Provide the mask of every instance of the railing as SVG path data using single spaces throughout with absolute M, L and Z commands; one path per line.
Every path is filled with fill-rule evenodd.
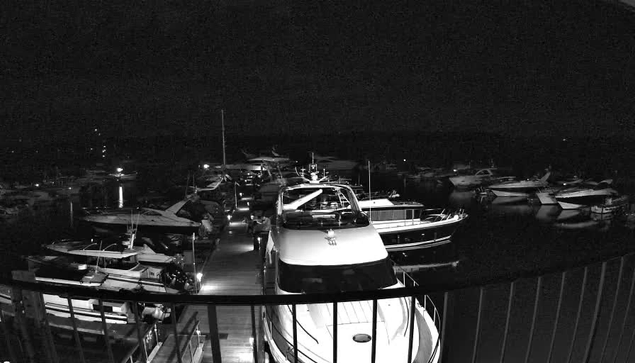
M 633 297 L 635 290 L 635 256 L 631 254 L 580 267 L 535 275 L 505 277 L 498 280 L 468 282 L 453 286 L 433 285 L 421 286 L 406 272 L 397 273 L 405 288 L 374 291 L 358 291 L 334 295 L 325 294 L 236 296 L 220 295 L 158 295 L 128 292 L 107 292 L 71 287 L 58 287 L 20 281 L 1 281 L 17 290 L 43 292 L 71 298 L 91 297 L 101 301 L 129 301 L 135 310 L 138 302 L 154 302 L 175 308 L 176 304 L 190 307 L 201 306 L 207 310 L 208 338 L 214 363 L 222 362 L 218 309 L 243 306 L 251 309 L 251 322 L 246 309 L 244 319 L 251 328 L 250 360 L 260 362 L 264 356 L 256 310 L 269 305 L 290 305 L 294 313 L 296 305 L 311 303 L 329 303 L 336 307 L 338 302 L 372 300 L 375 314 L 378 299 L 408 297 L 414 300 L 425 295 L 421 302 L 439 330 L 441 343 L 437 348 L 440 362 L 508 362 L 512 361 L 571 362 L 631 362 L 635 337 L 635 321 Z M 9 318 L 6 311 L 0 315 L 0 332 L 3 336 L 0 348 L 1 359 L 12 362 L 38 361 L 27 353 L 41 346 L 39 360 L 49 362 L 82 361 L 91 348 L 80 343 L 84 327 L 69 318 L 69 325 L 75 347 L 70 348 L 49 337 L 50 316 L 45 314 L 43 320 L 25 322 L 24 309 L 18 308 L 22 321 L 8 324 Z M 98 326 L 103 329 L 101 357 L 106 361 L 115 362 L 116 338 L 105 321 L 104 304 L 100 303 Z M 139 349 L 153 332 L 144 330 L 146 324 L 134 320 L 132 335 L 125 339 L 135 342 L 137 349 L 131 351 L 130 356 L 140 363 L 151 359 Z M 188 350 L 191 362 L 198 337 L 197 325 L 189 334 Z M 174 326 L 164 323 L 166 328 L 176 331 L 177 320 L 172 320 Z M 299 350 L 290 349 L 292 362 Z M 297 342 L 297 328 L 289 342 Z M 30 309 L 28 299 L 20 303 Z M 177 356 L 188 357 L 188 352 L 184 351 Z M 436 305 L 442 301 L 443 307 L 439 310 Z

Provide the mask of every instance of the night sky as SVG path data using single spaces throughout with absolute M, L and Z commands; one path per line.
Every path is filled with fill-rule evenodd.
M 56 1 L 6 0 L 0 7 L 0 64 L 2 141 L 21 137 L 37 142 L 82 140 L 96 125 L 107 135 L 152 136 L 170 134 L 189 136 L 218 132 L 223 108 L 232 133 L 329 132 L 414 130 L 418 131 L 486 131 L 510 135 L 635 135 L 633 75 L 635 47 L 635 14 L 618 5 L 591 1 L 554 2 L 550 1 L 503 2 L 465 1 L 325 1 L 313 2 L 269 1 L 102 1 Z

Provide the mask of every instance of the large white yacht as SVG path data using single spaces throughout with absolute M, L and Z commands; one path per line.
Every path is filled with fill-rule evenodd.
M 368 291 L 403 287 L 396 277 L 390 260 L 379 234 L 359 207 L 354 193 L 349 186 L 338 184 L 322 184 L 315 181 L 282 188 L 278 196 L 277 210 L 264 253 L 263 289 L 265 294 L 336 294 L 355 291 Z M 294 334 L 294 318 L 292 305 L 267 306 L 263 315 L 265 339 L 270 359 L 276 362 L 292 362 L 296 353 L 300 362 L 333 362 L 334 333 L 337 329 L 337 361 L 348 362 L 371 361 L 372 339 L 376 341 L 376 362 L 406 362 L 409 354 L 409 335 L 413 335 L 412 362 L 437 362 L 440 349 L 439 332 L 430 313 L 417 302 L 414 308 L 414 324 L 410 324 L 411 298 L 378 299 L 375 332 L 373 332 L 373 302 L 369 300 L 337 303 L 337 323 L 334 324 L 333 303 L 300 304 L 295 306 L 297 350 L 293 350 Z

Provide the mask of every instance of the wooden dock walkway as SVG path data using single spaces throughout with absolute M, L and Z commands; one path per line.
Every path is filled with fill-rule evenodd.
M 218 244 L 202 266 L 197 266 L 197 270 L 203 274 L 201 282 L 199 294 L 206 295 L 258 295 L 262 294 L 260 276 L 260 252 L 254 250 L 252 235 L 247 233 L 247 225 L 241 222 L 246 214 L 237 213 L 232 218 L 232 222 L 222 233 Z M 258 306 L 254 311 L 254 318 L 256 325 L 256 337 L 253 337 L 252 317 L 251 307 L 231 306 L 218 306 L 216 310 L 222 362 L 227 363 L 249 363 L 254 362 L 253 338 L 261 351 L 262 346 L 259 336 L 261 311 Z M 209 336 L 210 332 L 207 306 L 187 306 L 179 318 L 178 330 L 184 329 L 186 324 L 194 313 L 198 313 L 199 326 L 202 335 Z M 212 351 L 209 339 L 207 339 L 203 347 L 202 362 L 214 362 L 212 358 Z M 263 353 L 258 351 L 258 362 L 263 360 Z

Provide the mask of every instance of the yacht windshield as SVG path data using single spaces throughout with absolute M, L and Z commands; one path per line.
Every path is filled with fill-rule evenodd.
M 322 188 L 307 188 L 291 189 L 284 192 L 282 199 L 284 205 L 282 218 L 284 227 L 292 229 L 350 228 L 370 225 L 366 215 L 357 209 L 357 205 L 351 202 L 356 198 L 350 189 L 338 187 L 326 187 Z
M 391 262 L 387 258 L 382 260 L 361 264 L 329 266 L 318 266 L 296 265 L 289 264 L 279 261 L 279 285 L 282 290 L 294 293 L 334 293 L 352 291 L 375 290 L 389 287 L 397 283 Z

